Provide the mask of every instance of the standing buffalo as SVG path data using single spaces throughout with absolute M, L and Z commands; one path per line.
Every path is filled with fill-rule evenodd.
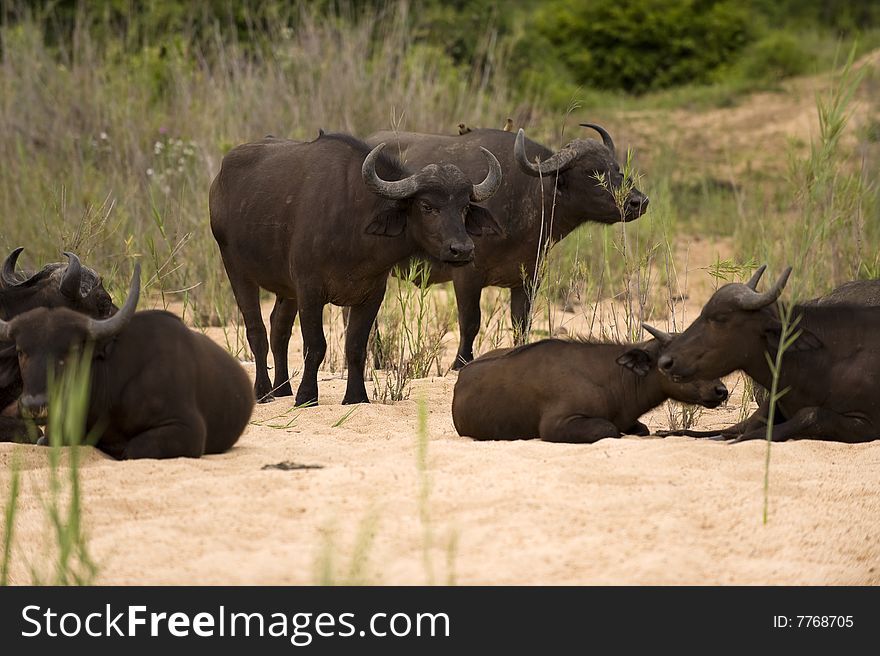
M 11 252 L 0 269 L 0 320 L 9 320 L 18 315 L 37 307 L 66 307 L 96 318 L 110 317 L 116 310 L 97 273 L 81 264 L 79 259 L 74 253 L 64 253 L 68 258 L 68 264 L 54 263 L 46 266 L 38 272 L 29 276 L 17 274 L 15 270 L 18 258 L 24 249 L 20 247 Z M 22 380 L 14 344 L 0 339 L 0 413 L 6 411 L 7 416 L 0 416 L 0 441 L 24 438 L 27 434 L 27 426 L 17 416 L 17 408 L 15 404 L 21 394 Z
M 797 322 L 795 339 L 782 355 L 779 390 L 787 390 L 777 404 L 778 417 L 772 439 L 779 441 L 795 438 L 814 438 L 848 442 L 864 442 L 880 438 L 880 308 L 851 303 L 823 303 L 809 302 L 791 307 L 791 319 Z M 771 388 L 772 376 L 766 356 L 775 357 L 782 328 L 779 311 L 775 304 L 792 270 L 787 268 L 769 291 L 757 293 L 757 285 L 766 267 L 762 265 L 746 284 L 729 283 L 715 292 L 691 326 L 672 341 L 658 362 L 659 369 L 674 381 L 681 382 L 724 375 L 740 369 L 765 388 Z M 763 411 L 721 433 L 738 441 L 765 438 L 767 411 Z
M 634 345 L 569 341 L 550 339 L 511 349 L 499 349 L 473 361 L 462 369 L 455 387 L 452 410 L 455 427 L 461 435 L 484 440 L 507 440 L 539 437 L 551 442 L 591 443 L 601 439 L 619 437 L 621 433 L 648 435 L 650 431 L 638 418 L 668 398 L 715 408 L 728 397 L 727 389 L 719 380 L 676 383 L 659 373 L 656 362 L 666 345 L 656 339 Z
M 348 380 L 343 404 L 369 402 L 363 380 L 367 338 L 381 303 L 391 268 L 414 255 L 424 254 L 455 268 L 470 263 L 475 248 L 469 235 L 498 230 L 486 210 L 474 204 L 488 200 L 501 184 L 501 166 L 489 151 L 481 148 L 484 165 L 480 184 L 473 184 L 457 166 L 428 164 L 411 174 L 397 160 L 381 152 L 384 144 L 372 148 L 349 135 L 320 135 L 316 140 L 305 144 L 273 138 L 239 146 L 226 155 L 210 192 L 211 227 L 246 326 L 248 340 L 256 361 L 255 395 L 261 402 L 292 394 L 287 367 L 287 350 L 295 315 L 299 312 L 305 351 L 305 369 L 296 397 L 296 404 L 315 403 L 318 397 L 317 372 L 327 350 L 322 323 L 323 306 L 328 303 L 351 307 L 345 343 Z M 271 344 L 275 368 L 274 388 L 270 383 L 266 364 L 268 345 L 260 309 L 259 288 L 274 292 L 277 300 L 271 316 Z
M 22 414 L 40 420 L 47 416 L 47 371 L 63 371 L 65 359 L 84 352 L 85 344 L 93 344 L 89 406 L 86 421 L 86 432 L 99 431 L 98 448 L 119 459 L 189 457 L 222 452 L 232 447 L 246 426 L 254 405 L 249 378 L 239 364 L 227 353 L 205 336 L 189 330 L 175 315 L 162 311 L 135 312 L 139 296 L 140 268 L 136 265 L 127 300 L 121 310 L 108 319 L 95 319 L 65 308 L 36 308 L 9 321 L 0 321 L 0 339 L 15 342 L 23 380 L 23 394 L 20 401 Z
M 460 342 L 454 369 L 473 359 L 473 345 L 480 326 L 480 300 L 482 287 L 497 286 L 511 288 L 511 316 L 515 340 L 519 343 L 532 307 L 528 289 L 535 277 L 538 255 L 549 242 L 556 243 L 585 222 L 592 221 L 607 224 L 636 219 L 645 212 L 649 199 L 634 187 L 619 206 L 611 190 L 620 190 L 623 180 L 612 137 L 601 126 L 586 123 L 580 125 L 597 130 L 603 142 L 590 139 L 575 139 L 555 153 L 541 145 L 526 139 L 522 130 L 515 134 L 503 130 L 475 129 L 459 136 L 450 136 L 401 132 L 380 132 L 366 139 L 371 144 L 389 142 L 411 165 L 420 166 L 433 161 L 449 162 L 459 167 L 469 176 L 477 175 L 483 165 L 475 153 L 478 145 L 500 154 L 504 179 L 498 191 L 484 206 L 501 228 L 476 234 L 474 266 L 456 269 L 432 257 L 430 283 L 453 281 L 459 316 Z

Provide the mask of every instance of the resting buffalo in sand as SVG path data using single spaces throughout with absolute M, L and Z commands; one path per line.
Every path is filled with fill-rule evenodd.
M 35 308 L 9 321 L 0 321 L 0 339 L 15 342 L 23 380 L 23 394 L 20 401 L 21 414 L 42 421 L 48 416 L 47 373 L 51 367 L 56 373 L 63 371 L 66 360 L 84 351 L 86 344 L 93 344 L 90 395 L 85 431 L 98 431 L 97 448 L 119 459 L 189 457 L 226 451 L 235 443 L 249 421 L 254 403 L 249 377 L 231 356 L 205 336 L 188 329 L 178 317 L 163 311 L 135 312 L 139 294 L 139 266 L 136 266 L 127 300 L 121 309 L 108 319 L 98 320 L 65 308 Z
M 818 303 L 814 301 L 791 307 L 792 320 L 797 320 L 797 337 L 783 354 L 778 389 L 787 391 L 777 403 L 778 416 L 773 431 L 774 442 L 803 437 L 854 443 L 880 439 L 880 308 L 851 303 Z M 724 375 L 740 369 L 768 390 L 773 379 L 766 355 L 775 358 L 782 328 L 777 301 L 792 271 L 788 268 L 767 292 L 758 293 L 757 285 L 766 267 L 762 265 L 747 283 L 730 283 L 715 292 L 691 326 L 673 340 L 658 362 L 659 369 L 672 380 L 681 382 Z M 766 412 L 758 412 L 745 421 L 721 432 L 722 436 L 740 441 L 766 438 Z
M 100 276 L 90 268 L 82 266 L 78 257 L 72 253 L 65 253 L 69 263 L 52 263 L 33 275 L 22 275 L 15 272 L 18 258 L 24 249 L 20 247 L 11 252 L 0 269 L 0 320 L 7 320 L 37 307 L 67 307 L 95 318 L 107 318 L 117 310 L 102 284 Z M 27 438 L 27 425 L 17 417 L 17 401 L 21 393 L 22 381 L 14 343 L 0 340 L 0 412 L 8 416 L 0 416 L 0 441 Z
M 483 166 L 475 185 L 457 166 L 428 164 L 411 173 L 392 157 L 382 152 L 383 143 L 371 150 L 365 143 L 346 135 L 321 134 L 314 142 L 299 143 L 275 138 L 236 147 L 227 155 L 210 191 L 211 226 L 247 330 L 248 340 L 256 362 L 255 396 L 262 401 L 292 394 L 287 367 L 287 350 L 294 318 L 299 311 L 305 354 L 305 367 L 295 400 L 298 405 L 318 402 L 317 372 L 326 352 L 321 311 L 327 303 L 350 307 L 345 346 L 348 377 L 343 403 L 369 403 L 363 379 L 367 339 L 383 298 L 388 276 L 393 266 L 421 253 L 454 268 L 472 262 L 474 246 L 470 236 L 497 229 L 486 211 L 475 204 L 488 200 L 501 184 L 501 165 L 487 149 L 480 149 Z M 259 303 L 260 287 L 275 293 L 277 298 L 271 317 L 271 343 L 275 369 L 275 385 L 270 384 L 267 368 L 268 345 Z
M 461 435 L 483 440 L 506 440 L 536 438 L 551 442 L 590 443 L 624 434 L 649 435 L 649 430 L 638 418 L 668 398 L 715 408 L 728 397 L 727 389 L 719 380 L 675 383 L 659 373 L 656 364 L 664 345 L 657 339 L 637 344 L 594 343 L 551 339 L 511 349 L 500 349 L 475 360 L 462 369 L 455 387 L 452 410 L 455 427 Z
M 873 307 L 880 306 L 880 279 L 857 280 L 844 283 L 824 296 L 805 301 L 803 305 L 825 307 L 855 305 L 866 307 Z M 695 437 L 736 437 L 742 434 L 749 427 L 760 427 L 766 425 L 766 419 L 769 415 L 769 395 L 766 389 L 758 384 L 754 384 L 755 392 L 754 396 L 759 406 L 752 415 L 745 420 L 722 431 L 706 431 L 688 430 L 660 431 L 660 435 L 677 435 Z M 655 335 L 660 332 L 650 327 L 645 327 Z M 777 413 L 774 424 L 780 419 Z
M 511 317 L 515 338 L 519 342 L 530 311 L 530 300 L 527 288 L 535 278 L 537 256 L 549 240 L 556 243 L 585 222 L 609 224 L 636 219 L 646 211 L 649 199 L 637 189 L 631 189 L 620 208 L 611 191 L 620 189 L 623 179 L 611 135 L 599 125 L 585 124 L 600 134 L 602 141 L 577 138 L 556 152 L 526 138 L 522 130 L 516 133 L 492 129 L 475 129 L 458 136 L 385 131 L 367 138 L 369 144 L 385 142 L 409 164 L 419 167 L 433 161 L 448 162 L 461 168 L 468 176 L 476 176 L 484 165 L 477 154 L 477 147 L 485 147 L 499 156 L 504 178 L 498 192 L 483 205 L 501 228 L 500 232 L 484 232 L 475 236 L 474 266 L 456 269 L 432 257 L 430 283 L 453 281 L 458 310 L 460 341 L 454 369 L 473 359 L 473 345 L 481 323 L 480 298 L 483 287 L 495 286 L 511 288 Z

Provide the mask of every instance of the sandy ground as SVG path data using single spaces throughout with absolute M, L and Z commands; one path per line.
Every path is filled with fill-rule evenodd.
M 457 436 L 449 410 L 456 373 L 415 381 L 408 401 L 355 407 L 339 405 L 345 388 L 341 372 L 324 371 L 319 378 L 321 406 L 295 410 L 289 398 L 258 406 L 252 424 L 231 452 L 198 460 L 115 462 L 91 448 L 85 450 L 82 474 L 91 553 L 100 566 L 97 582 L 107 584 L 310 584 L 324 581 L 393 584 L 456 583 L 467 584 L 880 584 L 880 441 L 862 446 L 802 441 L 772 445 L 768 523 L 762 524 L 765 443 L 728 444 L 687 438 L 625 438 L 588 445 L 558 445 L 536 441 L 481 443 Z M 33 571 L 51 573 L 44 505 L 48 487 L 46 449 L 0 444 L 0 489 L 6 499 L 11 459 L 17 457 L 25 472 L 11 582 L 30 583 Z M 734 375 L 729 406 L 700 414 L 697 427 L 720 428 L 738 421 L 743 398 L 741 381 Z M 688 321 L 712 289 L 705 271 L 693 270 Z M 427 469 L 417 467 L 419 403 L 428 409 Z M 669 411 L 662 405 L 643 419 L 654 430 L 669 427 Z M 290 359 L 292 372 L 301 366 L 301 344 L 295 330 Z M 560 324 L 583 329 L 583 315 L 560 312 Z M 282 462 L 320 467 L 294 470 L 263 469 Z M 224 331 L 214 328 L 213 336 L 223 343 Z

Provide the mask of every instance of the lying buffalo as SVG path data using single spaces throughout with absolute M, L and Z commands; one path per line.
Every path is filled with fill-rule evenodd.
M 783 354 L 778 389 L 787 391 L 777 403 L 777 415 L 772 436 L 775 441 L 802 438 L 826 439 L 844 442 L 864 442 L 880 438 L 880 308 L 852 303 L 827 304 L 808 302 L 791 307 L 791 319 L 797 322 L 796 338 Z M 777 302 L 791 272 L 788 268 L 768 291 L 759 294 L 757 285 L 766 267 L 762 265 L 747 283 L 730 283 L 715 292 L 691 326 L 671 342 L 658 362 L 659 369 L 672 380 L 680 382 L 725 375 L 740 369 L 765 388 L 771 388 L 772 376 L 767 357 L 775 358 L 782 327 Z M 721 434 L 739 441 L 766 438 L 766 403 L 765 409 Z
M 847 282 L 836 288 L 826 295 L 806 301 L 803 305 L 828 307 L 833 306 L 859 305 L 865 307 L 871 307 L 880 306 L 880 279 L 860 280 Z M 769 393 L 764 387 L 754 382 L 754 396 L 759 406 L 752 415 L 743 421 L 720 431 L 716 430 L 712 431 L 681 430 L 660 432 L 661 435 L 680 435 L 694 437 L 737 437 L 751 428 L 765 426 L 769 412 Z M 656 336 L 660 332 L 649 326 L 644 326 Z M 773 423 L 779 422 L 778 412 Z
M 675 383 L 659 373 L 656 364 L 665 346 L 657 339 L 637 344 L 595 343 L 550 339 L 511 349 L 500 349 L 475 360 L 462 369 L 455 387 L 452 409 L 454 423 L 459 434 L 479 439 L 507 440 L 539 437 L 543 440 L 553 442 L 589 443 L 626 434 L 649 435 L 649 430 L 638 418 L 668 398 L 715 408 L 728 397 L 727 389 L 719 380 Z
M 395 132 L 379 132 L 366 139 L 371 144 L 387 142 L 410 164 L 418 167 L 436 161 L 453 163 L 471 177 L 478 175 L 485 165 L 477 155 L 477 147 L 484 147 L 499 155 L 504 178 L 498 192 L 483 204 L 501 229 L 475 234 L 475 266 L 456 269 L 432 257 L 430 283 L 452 281 L 458 306 L 460 341 L 454 369 L 473 359 L 473 346 L 481 321 L 480 300 L 482 288 L 491 286 L 511 288 L 511 316 L 515 339 L 519 342 L 532 308 L 528 289 L 535 278 L 538 253 L 550 242 L 554 244 L 587 221 L 609 224 L 636 219 L 644 213 L 648 204 L 648 198 L 634 187 L 619 206 L 611 190 L 618 191 L 624 182 L 612 137 L 601 126 L 584 123 L 600 134 L 602 141 L 576 138 L 556 153 L 526 138 L 522 129 L 516 134 L 502 130 L 476 129 L 459 136 Z
M 129 295 L 121 310 L 108 319 L 95 319 L 66 308 L 36 308 L 9 321 L 0 321 L 0 339 L 13 341 L 18 352 L 24 387 L 20 403 L 21 414 L 41 420 L 47 416 L 47 373 L 50 367 L 56 372 L 63 370 L 65 359 L 83 351 L 85 344 L 93 344 L 90 396 L 85 430 L 100 432 L 96 447 L 119 459 L 189 457 L 226 451 L 234 444 L 246 426 L 254 405 L 249 378 L 238 363 L 207 337 L 189 330 L 175 315 L 162 311 L 135 312 L 139 296 L 140 270 L 136 264 Z
M 16 272 L 16 262 L 24 249 L 20 247 L 11 252 L 0 268 L 0 320 L 9 320 L 18 315 L 37 307 L 66 307 L 96 318 L 110 317 L 116 310 L 97 273 L 91 269 L 83 266 L 75 253 L 65 253 L 69 263 L 52 263 L 33 275 L 24 275 Z M 14 343 L 0 340 L 0 412 L 8 416 L 0 416 L 0 441 L 25 438 L 27 434 L 27 426 L 17 417 L 16 405 L 22 389 L 22 380 Z
M 368 402 L 363 376 L 368 336 L 384 295 L 388 276 L 393 266 L 417 254 L 426 254 L 455 268 L 472 262 L 474 246 L 469 235 L 497 230 L 487 211 L 475 204 L 488 200 L 501 184 L 501 165 L 487 149 L 481 149 L 485 168 L 479 184 L 473 184 L 457 166 L 428 164 L 411 174 L 394 158 L 382 152 L 384 143 L 372 148 L 348 135 L 322 134 L 307 144 L 272 138 L 240 146 L 227 153 L 210 192 L 211 226 L 246 327 L 248 340 L 256 361 L 255 395 L 261 401 L 291 394 L 287 364 L 287 350 L 295 315 L 299 312 L 305 351 L 305 369 L 296 397 L 296 404 L 315 403 L 318 397 L 317 372 L 327 350 L 321 317 L 325 303 L 351 307 L 345 343 L 348 381 L 343 404 Z M 271 318 L 271 341 L 275 370 L 274 388 L 270 383 L 266 364 L 268 345 L 260 308 L 259 288 L 273 292 L 278 297 Z

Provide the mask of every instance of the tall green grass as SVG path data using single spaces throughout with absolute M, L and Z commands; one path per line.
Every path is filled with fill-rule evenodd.
M 40 564 L 30 563 L 31 585 L 89 585 L 94 582 L 99 569 L 90 552 L 88 536 L 84 520 L 84 504 L 81 479 L 81 447 L 90 441 L 86 433 L 86 425 L 90 389 L 91 347 L 81 352 L 71 353 L 61 374 L 56 377 L 50 368 L 49 385 L 49 416 L 46 428 L 49 444 L 45 454 L 48 462 L 44 489 L 26 489 L 42 496 L 42 516 L 48 528 L 49 543 L 45 546 L 47 553 L 40 555 L 53 564 L 50 574 Z M 10 581 L 9 574 L 16 551 L 15 525 L 22 493 L 20 462 L 14 458 L 10 481 L 10 488 L 4 515 L 5 525 L 3 533 L 3 558 L 0 582 L 7 585 Z

